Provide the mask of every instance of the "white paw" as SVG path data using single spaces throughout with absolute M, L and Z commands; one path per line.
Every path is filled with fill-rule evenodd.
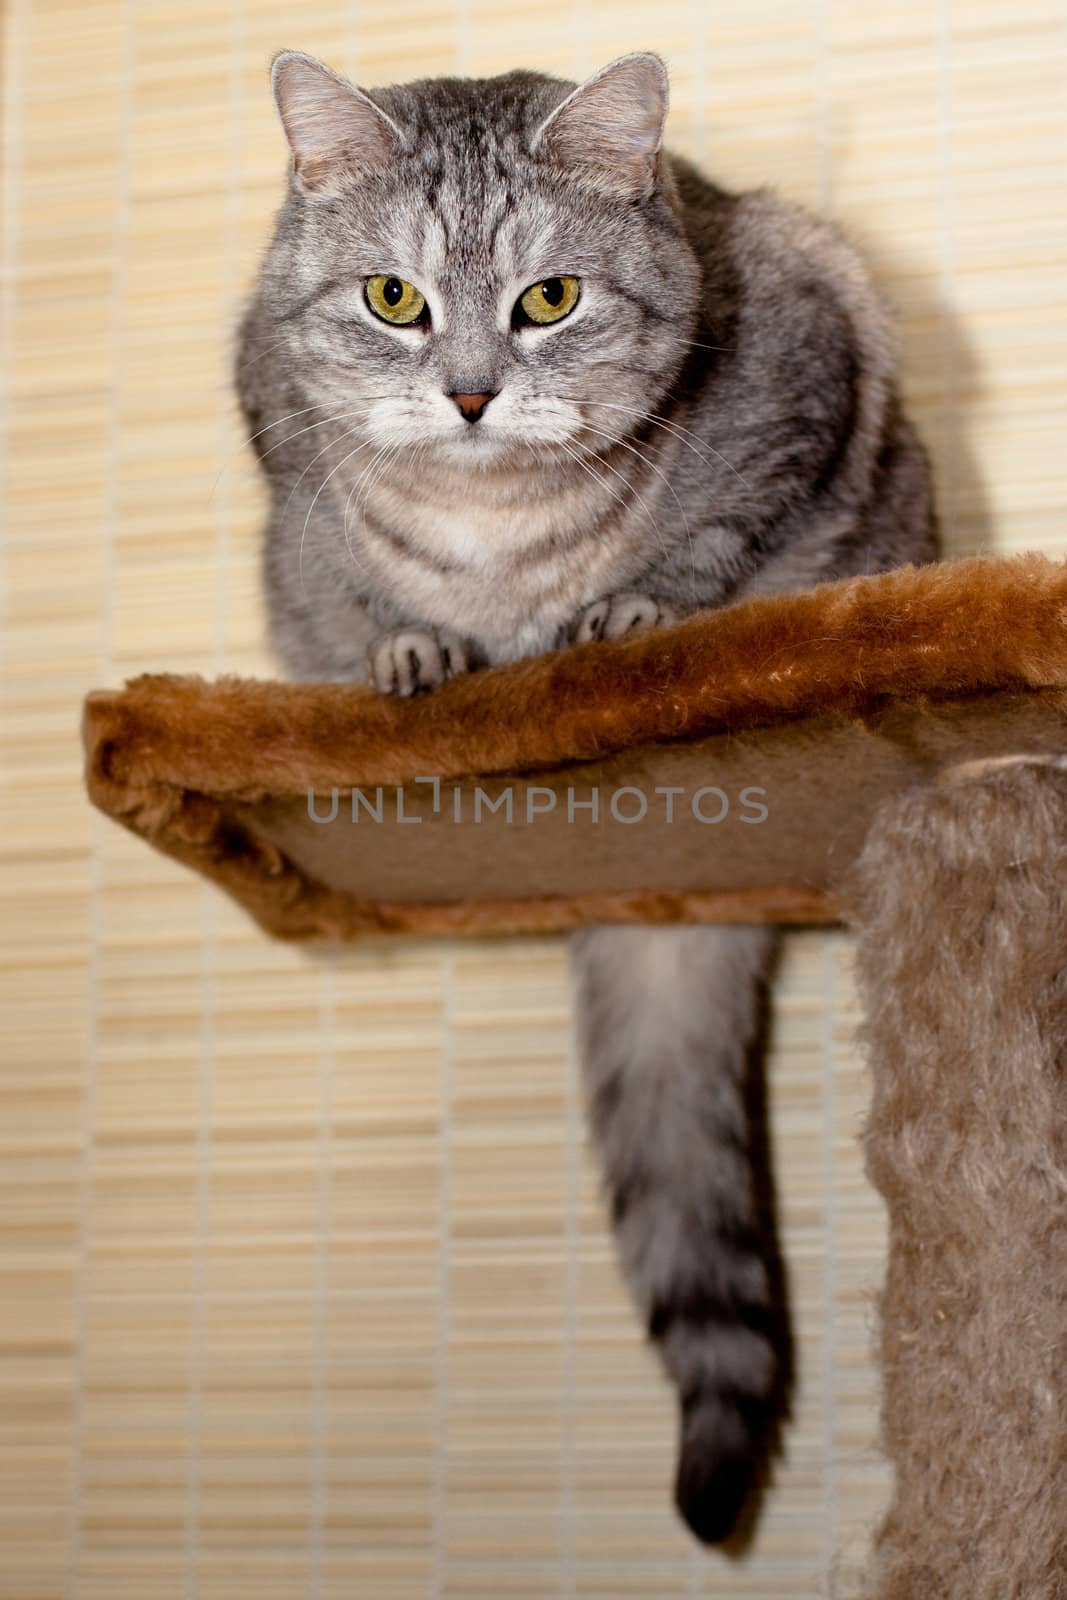
M 629 633 L 655 627 L 667 626 L 678 620 L 678 614 L 673 607 L 651 595 L 635 593 L 621 593 L 597 600 L 581 613 L 572 631 L 572 642 L 578 643 L 601 639 L 615 639 Z
M 477 663 L 470 643 L 451 631 L 407 628 L 381 635 L 369 649 L 370 680 L 380 693 L 405 697 L 437 688 L 449 678 L 473 669 Z

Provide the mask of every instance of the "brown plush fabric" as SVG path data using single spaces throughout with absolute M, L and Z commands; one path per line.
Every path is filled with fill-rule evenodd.
M 869 1174 L 887 1202 L 890 1224 L 888 1280 L 882 1307 L 883 1435 L 895 1472 L 895 1497 L 877 1542 L 869 1593 L 879 1600 L 1065 1600 L 1067 1571 L 1067 762 L 975 764 L 887 803 L 877 818 L 856 871 L 854 915 L 859 931 L 857 958 L 875 1092 L 866 1141 Z
M 611 644 L 593 644 L 456 680 L 435 695 L 406 702 L 381 698 L 364 687 L 150 676 L 87 697 L 84 724 L 89 793 L 102 810 L 224 886 L 271 932 L 285 937 L 349 939 L 368 932 L 544 931 L 600 921 L 750 920 L 829 921 L 839 916 L 841 875 L 856 858 L 874 808 L 886 794 L 968 757 L 1067 747 L 1067 565 L 1028 556 L 913 568 L 700 614 L 675 627 Z M 581 796 L 631 786 L 650 796 L 658 785 L 682 785 L 687 792 L 719 782 L 735 807 L 720 829 L 704 826 L 687 813 L 667 828 L 659 805 L 640 826 L 564 819 L 567 788 Z M 428 810 L 428 788 L 414 781 L 430 774 L 457 786 L 469 808 L 475 788 L 513 787 L 520 806 L 530 785 L 552 792 L 557 809 L 524 827 L 492 815 L 458 824 Z M 431 826 L 352 825 L 345 817 L 349 790 L 405 786 L 405 802 Z M 744 826 L 735 801 L 745 785 L 764 789 L 770 816 L 761 826 Z M 308 789 L 327 802 L 334 787 L 342 791 L 341 817 L 327 828 L 307 820 Z

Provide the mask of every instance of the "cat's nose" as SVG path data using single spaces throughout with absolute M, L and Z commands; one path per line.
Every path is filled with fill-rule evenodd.
M 474 423 L 481 417 L 489 403 L 495 397 L 490 393 L 462 393 L 454 392 L 449 395 L 468 422 Z

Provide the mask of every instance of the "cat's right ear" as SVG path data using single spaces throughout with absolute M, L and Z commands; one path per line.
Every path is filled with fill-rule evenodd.
M 365 93 L 313 58 L 300 52 L 283 51 L 272 60 L 271 83 L 276 106 L 292 153 L 294 178 L 297 187 L 310 196 L 332 197 L 353 181 L 387 166 L 400 151 L 404 139 L 398 126 Z

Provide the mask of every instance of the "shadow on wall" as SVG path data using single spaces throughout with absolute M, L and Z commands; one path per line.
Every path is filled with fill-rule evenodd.
M 969 428 L 969 407 L 984 390 L 984 373 L 965 321 L 935 285 L 926 283 L 909 308 L 909 318 L 938 341 L 942 381 L 941 402 L 910 392 L 915 361 L 912 353 L 921 335 L 900 324 L 900 372 L 910 411 L 931 457 L 939 522 L 942 559 L 953 559 L 982 554 L 996 549 L 994 522 L 986 484 Z M 877 237 L 870 241 L 857 240 L 877 284 L 885 290 L 888 279 Z

